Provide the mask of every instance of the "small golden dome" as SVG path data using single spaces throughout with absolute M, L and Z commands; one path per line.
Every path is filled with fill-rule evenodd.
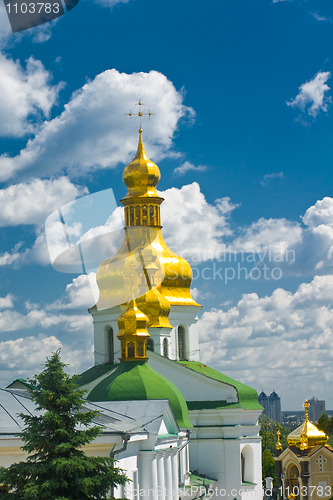
M 121 343 L 121 361 L 132 361 L 135 359 L 147 360 L 147 340 L 150 335 L 147 330 L 147 327 L 149 319 L 137 306 L 134 297 L 129 303 L 126 311 L 118 317 L 118 322 L 119 332 L 117 335 Z
M 314 424 L 309 421 L 308 416 L 308 410 L 309 404 L 306 399 L 303 405 L 305 408 L 305 422 L 300 426 L 289 434 L 287 438 L 287 441 L 290 446 L 295 446 L 303 450 L 310 448 L 312 448 L 317 445 L 327 445 L 328 437 L 325 432 L 319 430 Z
M 149 159 L 145 151 L 142 140 L 142 131 L 140 128 L 139 133 L 139 141 L 136 155 L 132 162 L 125 167 L 123 174 L 123 180 L 128 190 L 126 196 L 121 201 L 126 203 L 130 199 L 134 198 L 159 197 L 156 190 L 156 187 L 160 179 L 160 172 L 158 166 Z

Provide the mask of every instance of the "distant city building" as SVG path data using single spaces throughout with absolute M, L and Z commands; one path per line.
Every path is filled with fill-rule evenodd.
M 274 390 L 269 397 L 262 391 L 258 397 L 258 402 L 264 407 L 263 414 L 272 420 L 281 423 L 281 399 Z
M 325 414 L 325 401 L 323 400 L 318 400 L 317 398 L 313 397 L 314 398 L 307 400 L 310 405 L 309 410 L 308 408 L 309 420 L 312 422 L 317 422 L 320 417 L 324 412 Z

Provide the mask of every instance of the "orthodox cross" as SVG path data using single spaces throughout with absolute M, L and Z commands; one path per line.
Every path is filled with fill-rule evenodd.
M 144 105 L 141 100 L 140 98 L 139 101 L 139 102 L 134 105 L 138 106 L 138 112 L 136 113 L 132 113 L 131 109 L 130 112 L 124 115 L 127 115 L 125 116 L 136 117 L 134 118 L 138 117 L 139 119 L 140 126 L 140 130 L 142 129 L 141 124 L 142 126 L 142 119 L 146 118 L 151 119 L 149 118 L 155 114 L 153 113 L 151 113 L 150 110 L 146 111 L 141 107 L 144 106 Z

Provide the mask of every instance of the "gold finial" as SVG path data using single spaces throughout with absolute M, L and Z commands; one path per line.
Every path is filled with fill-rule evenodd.
M 146 113 L 146 111 L 142 110 L 142 106 L 144 106 L 144 105 L 141 100 L 140 98 L 139 101 L 139 102 L 135 104 L 135 105 L 139 106 L 138 111 L 138 113 L 132 113 L 131 109 L 130 112 L 124 115 L 129 116 L 132 118 L 133 116 L 138 117 L 140 121 L 140 125 L 139 132 L 141 135 L 142 131 L 142 119 L 145 119 L 143 118 L 148 117 L 148 119 L 151 119 L 149 118 L 155 114 L 153 113 L 151 113 L 149 109 Z
M 282 450 L 282 445 L 280 441 L 280 439 L 281 433 L 279 429 L 277 432 L 277 440 L 276 449 L 279 450 L 277 451 Z
M 306 434 L 307 430 L 306 424 L 301 432 L 300 441 L 300 446 L 299 446 L 301 450 L 305 450 L 308 449 L 308 443 L 307 432 Z
M 305 409 L 305 416 L 307 421 L 309 420 L 308 413 L 308 408 L 310 407 L 310 403 L 309 405 L 308 400 L 305 400 L 304 404 L 302 405 Z

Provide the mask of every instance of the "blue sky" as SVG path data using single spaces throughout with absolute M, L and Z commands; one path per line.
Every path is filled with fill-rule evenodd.
M 121 172 L 136 150 L 138 122 L 125 116 L 140 98 L 155 115 L 143 124 L 146 152 L 159 165 L 162 177 L 158 187 L 166 199 L 161 209 L 165 237 L 169 245 L 191 261 L 196 278 L 193 282 L 195 298 L 204 306 L 199 319 L 202 361 L 259 390 L 279 392 L 283 409 L 299 409 L 305 398 L 313 395 L 327 401 L 327 408 L 332 408 L 333 287 L 332 266 L 333 238 L 333 128 L 332 85 L 333 10 L 330 0 L 249 0 L 205 2 L 136 0 L 82 0 L 73 10 L 53 23 L 12 35 L 3 6 L 0 11 L 0 284 L 1 384 L 35 374 L 48 353 L 60 346 L 72 372 L 80 372 L 93 364 L 92 325 L 86 309 L 94 303 L 87 277 L 58 273 L 52 269 L 45 243 L 44 222 L 53 210 L 83 195 L 111 188 L 117 201 L 125 195 Z M 234 262 L 223 262 L 222 255 L 225 249 Z

